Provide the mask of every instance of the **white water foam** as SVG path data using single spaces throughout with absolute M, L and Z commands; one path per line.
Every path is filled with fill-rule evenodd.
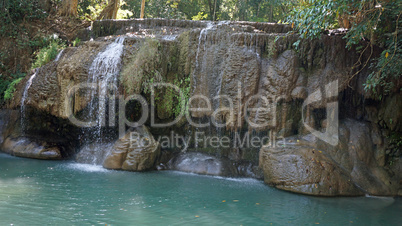
M 227 177 L 221 176 L 205 175 L 188 172 L 179 171 L 173 170 L 169 171 L 167 171 L 173 174 L 182 175 L 196 176 L 203 177 L 213 178 L 215 179 L 231 181 L 243 183 L 248 183 L 246 184 L 253 183 L 263 183 L 263 182 L 257 179 L 251 178 L 241 178 Z
M 88 172 L 110 172 L 110 171 L 106 169 L 99 165 L 86 164 L 78 163 L 70 163 L 66 165 L 66 169 L 67 168 L 79 171 Z

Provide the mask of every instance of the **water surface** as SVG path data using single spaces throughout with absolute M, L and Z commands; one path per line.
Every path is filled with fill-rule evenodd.
M 266 186 L 263 182 L 251 179 L 238 179 L 204 176 L 169 171 L 140 173 L 107 170 L 97 166 L 65 161 L 49 161 L 18 158 L 0 154 L 0 225 L 43 225 L 47 224 L 68 225 L 173 225 L 189 224 L 210 225 L 287 225 L 313 225 L 317 224 L 332 225 L 397 225 L 402 222 L 402 199 L 396 198 L 363 197 L 351 198 L 320 198 L 289 193 Z

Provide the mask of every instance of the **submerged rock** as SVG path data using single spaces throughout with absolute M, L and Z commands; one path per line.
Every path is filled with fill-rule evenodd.
M 236 167 L 227 160 L 221 159 L 208 155 L 200 153 L 192 152 L 187 153 L 182 153 L 168 162 L 168 169 L 175 170 L 192 173 L 208 175 L 221 176 L 236 176 L 237 172 Z
M 118 169 L 132 171 L 143 171 L 151 169 L 155 167 L 156 160 L 160 154 L 160 147 L 159 142 L 154 139 L 152 135 L 149 131 L 145 126 L 141 126 L 130 130 L 121 138 L 115 143 L 110 152 L 106 157 L 104 163 L 103 161 L 103 166 L 108 169 Z

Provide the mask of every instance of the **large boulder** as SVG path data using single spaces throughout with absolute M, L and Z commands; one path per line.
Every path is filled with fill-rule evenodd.
M 154 139 L 152 135 L 149 131 L 146 126 L 140 126 L 130 130 L 121 138 L 115 143 L 110 152 L 106 157 L 103 163 L 103 167 L 110 169 L 118 169 L 132 171 L 143 171 L 151 169 L 155 166 L 156 161 L 160 154 L 160 146 L 159 142 Z
M 52 146 L 43 141 L 37 142 L 24 137 L 14 138 L 8 138 L 5 139 L 1 146 L 2 151 L 11 155 L 22 157 L 30 158 L 41 159 L 53 160 L 62 159 L 61 150 L 56 146 Z
M 320 151 L 308 146 L 290 146 L 286 147 L 279 147 L 271 148 L 265 147 L 261 150 L 260 157 L 261 164 L 264 172 L 264 181 L 268 184 L 276 187 L 280 189 L 301 193 L 315 195 L 333 196 L 340 195 L 362 195 L 363 193 L 358 187 L 351 182 L 351 177 L 339 166 L 335 164 L 330 158 Z
M 279 143 L 279 146 L 266 146 L 261 149 L 260 154 L 260 167 L 263 169 L 265 182 L 280 189 L 306 194 L 326 196 L 334 196 L 339 195 L 350 196 L 367 194 L 374 195 L 398 195 L 402 189 L 399 183 L 401 174 L 400 167 L 393 167 L 387 171 L 383 166 L 382 147 L 374 128 L 367 123 L 360 122 L 350 119 L 346 119 L 339 124 L 339 141 L 337 145 L 333 146 L 310 135 L 302 137 L 293 137 Z M 402 164 L 399 160 L 396 164 Z

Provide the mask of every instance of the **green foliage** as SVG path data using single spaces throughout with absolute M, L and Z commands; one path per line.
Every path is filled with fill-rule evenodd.
M 230 0 L 151 0 L 147 0 L 145 7 L 145 18 L 164 18 L 179 19 L 202 20 L 238 20 L 264 22 L 276 22 L 284 19 L 293 6 L 298 1 L 294 0 L 287 1 L 281 0 L 272 0 L 268 1 L 262 0 L 250 0 L 246 1 Z M 128 18 L 138 18 L 140 13 L 141 1 L 133 0 L 125 0 L 125 4 L 120 8 L 132 12 L 132 15 L 125 17 Z
M 382 52 L 380 57 L 370 65 L 372 72 L 368 77 L 364 87 L 366 91 L 372 91 L 377 98 L 381 100 L 383 96 L 388 94 L 394 87 L 395 85 L 394 81 L 400 79 L 402 70 L 402 39 L 398 37 L 399 41 L 397 43 L 395 42 L 394 46 L 390 46 Z
M 191 16 L 187 17 L 180 7 L 187 4 L 190 1 L 186 0 L 179 1 L 177 0 L 147 0 L 145 4 L 145 11 L 144 13 L 146 18 L 158 18 L 181 19 L 191 19 Z M 126 10 L 126 18 L 139 18 L 141 9 L 141 1 L 133 0 L 125 0 L 121 7 L 122 10 Z
M 222 0 L 218 12 L 217 20 L 240 20 L 245 21 L 268 22 L 277 22 L 283 20 L 288 14 L 294 6 L 297 1 L 295 0 L 290 0 L 286 1 L 282 0 L 269 0 L 271 1 L 257 0 L 242 1 L 232 0 Z
M 12 97 L 12 86 L 16 84 L 15 80 L 25 75 L 21 70 L 27 70 L 21 67 L 22 62 L 19 61 L 21 54 L 31 54 L 31 49 L 35 49 L 44 44 L 43 39 L 39 36 L 32 38 L 31 30 L 25 28 L 24 24 L 35 20 L 42 19 L 48 16 L 47 12 L 40 8 L 41 6 L 38 1 L 24 0 L 14 1 L 0 1 L 0 38 L 5 41 L 2 42 L 4 49 L 8 52 L 0 52 L 0 99 L 3 100 L 5 93 L 8 97 Z M 11 45 L 15 46 L 17 48 L 11 48 Z
M 300 36 L 300 39 L 293 44 L 297 49 L 301 39 L 308 39 L 319 38 L 324 30 L 341 27 L 350 29 L 344 37 L 346 41 L 346 47 L 350 49 L 354 47 L 360 52 L 362 56 L 365 51 L 371 51 L 370 57 L 372 53 L 373 45 L 377 45 L 383 47 L 384 49 L 380 57 L 372 61 L 371 68 L 373 72 L 369 76 L 364 89 L 373 91 L 380 98 L 391 90 L 393 86 L 393 80 L 401 78 L 401 39 L 398 35 L 401 25 L 400 19 L 402 10 L 402 5 L 396 1 L 354 0 L 340 0 L 336 1 L 326 0 L 306 0 L 300 2 L 291 13 L 287 20 Z M 356 64 L 353 68 L 354 69 L 360 66 L 366 67 L 370 59 L 365 62 Z M 362 40 L 370 41 L 364 46 L 362 46 Z
M 336 26 L 336 15 L 343 11 L 342 7 L 338 9 L 338 3 L 334 1 L 328 0 L 310 0 L 308 1 L 303 1 L 290 12 L 290 16 L 287 18 L 287 22 L 291 24 L 294 29 L 300 34 L 300 38 L 303 39 L 307 38 L 311 39 L 319 37 L 319 36 L 323 30 L 333 28 Z
M 10 77 L 3 77 L 0 73 L 0 90 L 1 98 L 2 100 L 6 100 L 11 99 L 15 90 L 15 86 L 25 77 L 25 73 L 23 73 L 19 71 L 16 72 L 18 73 L 11 74 Z
M 106 1 L 102 0 L 80 0 L 78 4 L 78 10 L 77 8 L 78 17 L 83 20 L 87 19 L 88 20 L 95 20 L 100 13 L 107 4 Z
M 40 49 L 36 54 L 36 59 L 32 66 L 32 68 L 37 68 L 42 66 L 56 58 L 57 55 L 59 51 L 65 47 L 64 44 L 60 44 L 58 40 L 52 40 L 48 45 Z
M 194 20 L 205 20 L 208 16 L 208 14 L 204 14 L 204 12 L 199 12 L 197 15 L 192 17 L 191 19 Z
M 77 47 L 80 43 L 81 41 L 77 36 L 76 39 L 72 42 L 73 46 L 73 47 Z
M 4 92 L 4 100 L 8 100 L 12 99 L 13 95 L 16 90 L 15 86 L 24 78 L 19 78 L 15 80 L 10 83 L 7 88 Z
M 175 116 L 175 117 L 179 116 L 182 112 L 186 113 L 188 105 L 188 101 L 190 97 L 190 89 L 191 91 L 190 82 L 190 77 L 181 78 L 176 74 L 170 84 L 171 84 L 175 87 L 179 88 L 180 92 L 175 88 L 167 86 L 156 87 L 154 95 L 158 107 L 158 111 L 162 111 L 169 117 Z
M 2 18 L 0 24 L 0 28 L 1 34 L 5 34 L 5 32 L 9 32 L 10 29 L 15 30 L 19 28 L 15 26 L 17 22 L 23 20 L 27 21 L 35 19 L 43 18 L 47 16 L 46 14 L 47 13 L 40 9 L 37 1 L 27 0 L 20 0 L 16 1 L 0 1 L 0 18 Z
M 183 107 L 188 107 L 188 101 L 190 97 L 190 93 L 191 89 L 190 84 L 190 77 L 181 78 L 180 80 L 176 74 L 176 80 L 174 81 L 174 85 L 180 88 L 182 95 L 179 94 L 181 93 L 177 93 L 177 91 L 170 89 L 170 95 L 172 95 L 171 100 L 176 102 L 173 106 L 173 102 L 172 104 L 172 108 L 171 108 L 174 115 L 176 116 L 180 115 L 180 114 L 183 109 Z M 187 109 L 184 109 L 184 112 L 187 112 Z
M 402 135 L 401 133 L 396 131 L 392 131 L 386 138 L 388 139 L 388 144 L 389 144 L 387 152 L 388 158 L 388 163 L 390 166 L 394 164 L 393 163 L 401 157 L 401 153 L 397 154 L 399 149 L 400 151 L 402 148 Z

